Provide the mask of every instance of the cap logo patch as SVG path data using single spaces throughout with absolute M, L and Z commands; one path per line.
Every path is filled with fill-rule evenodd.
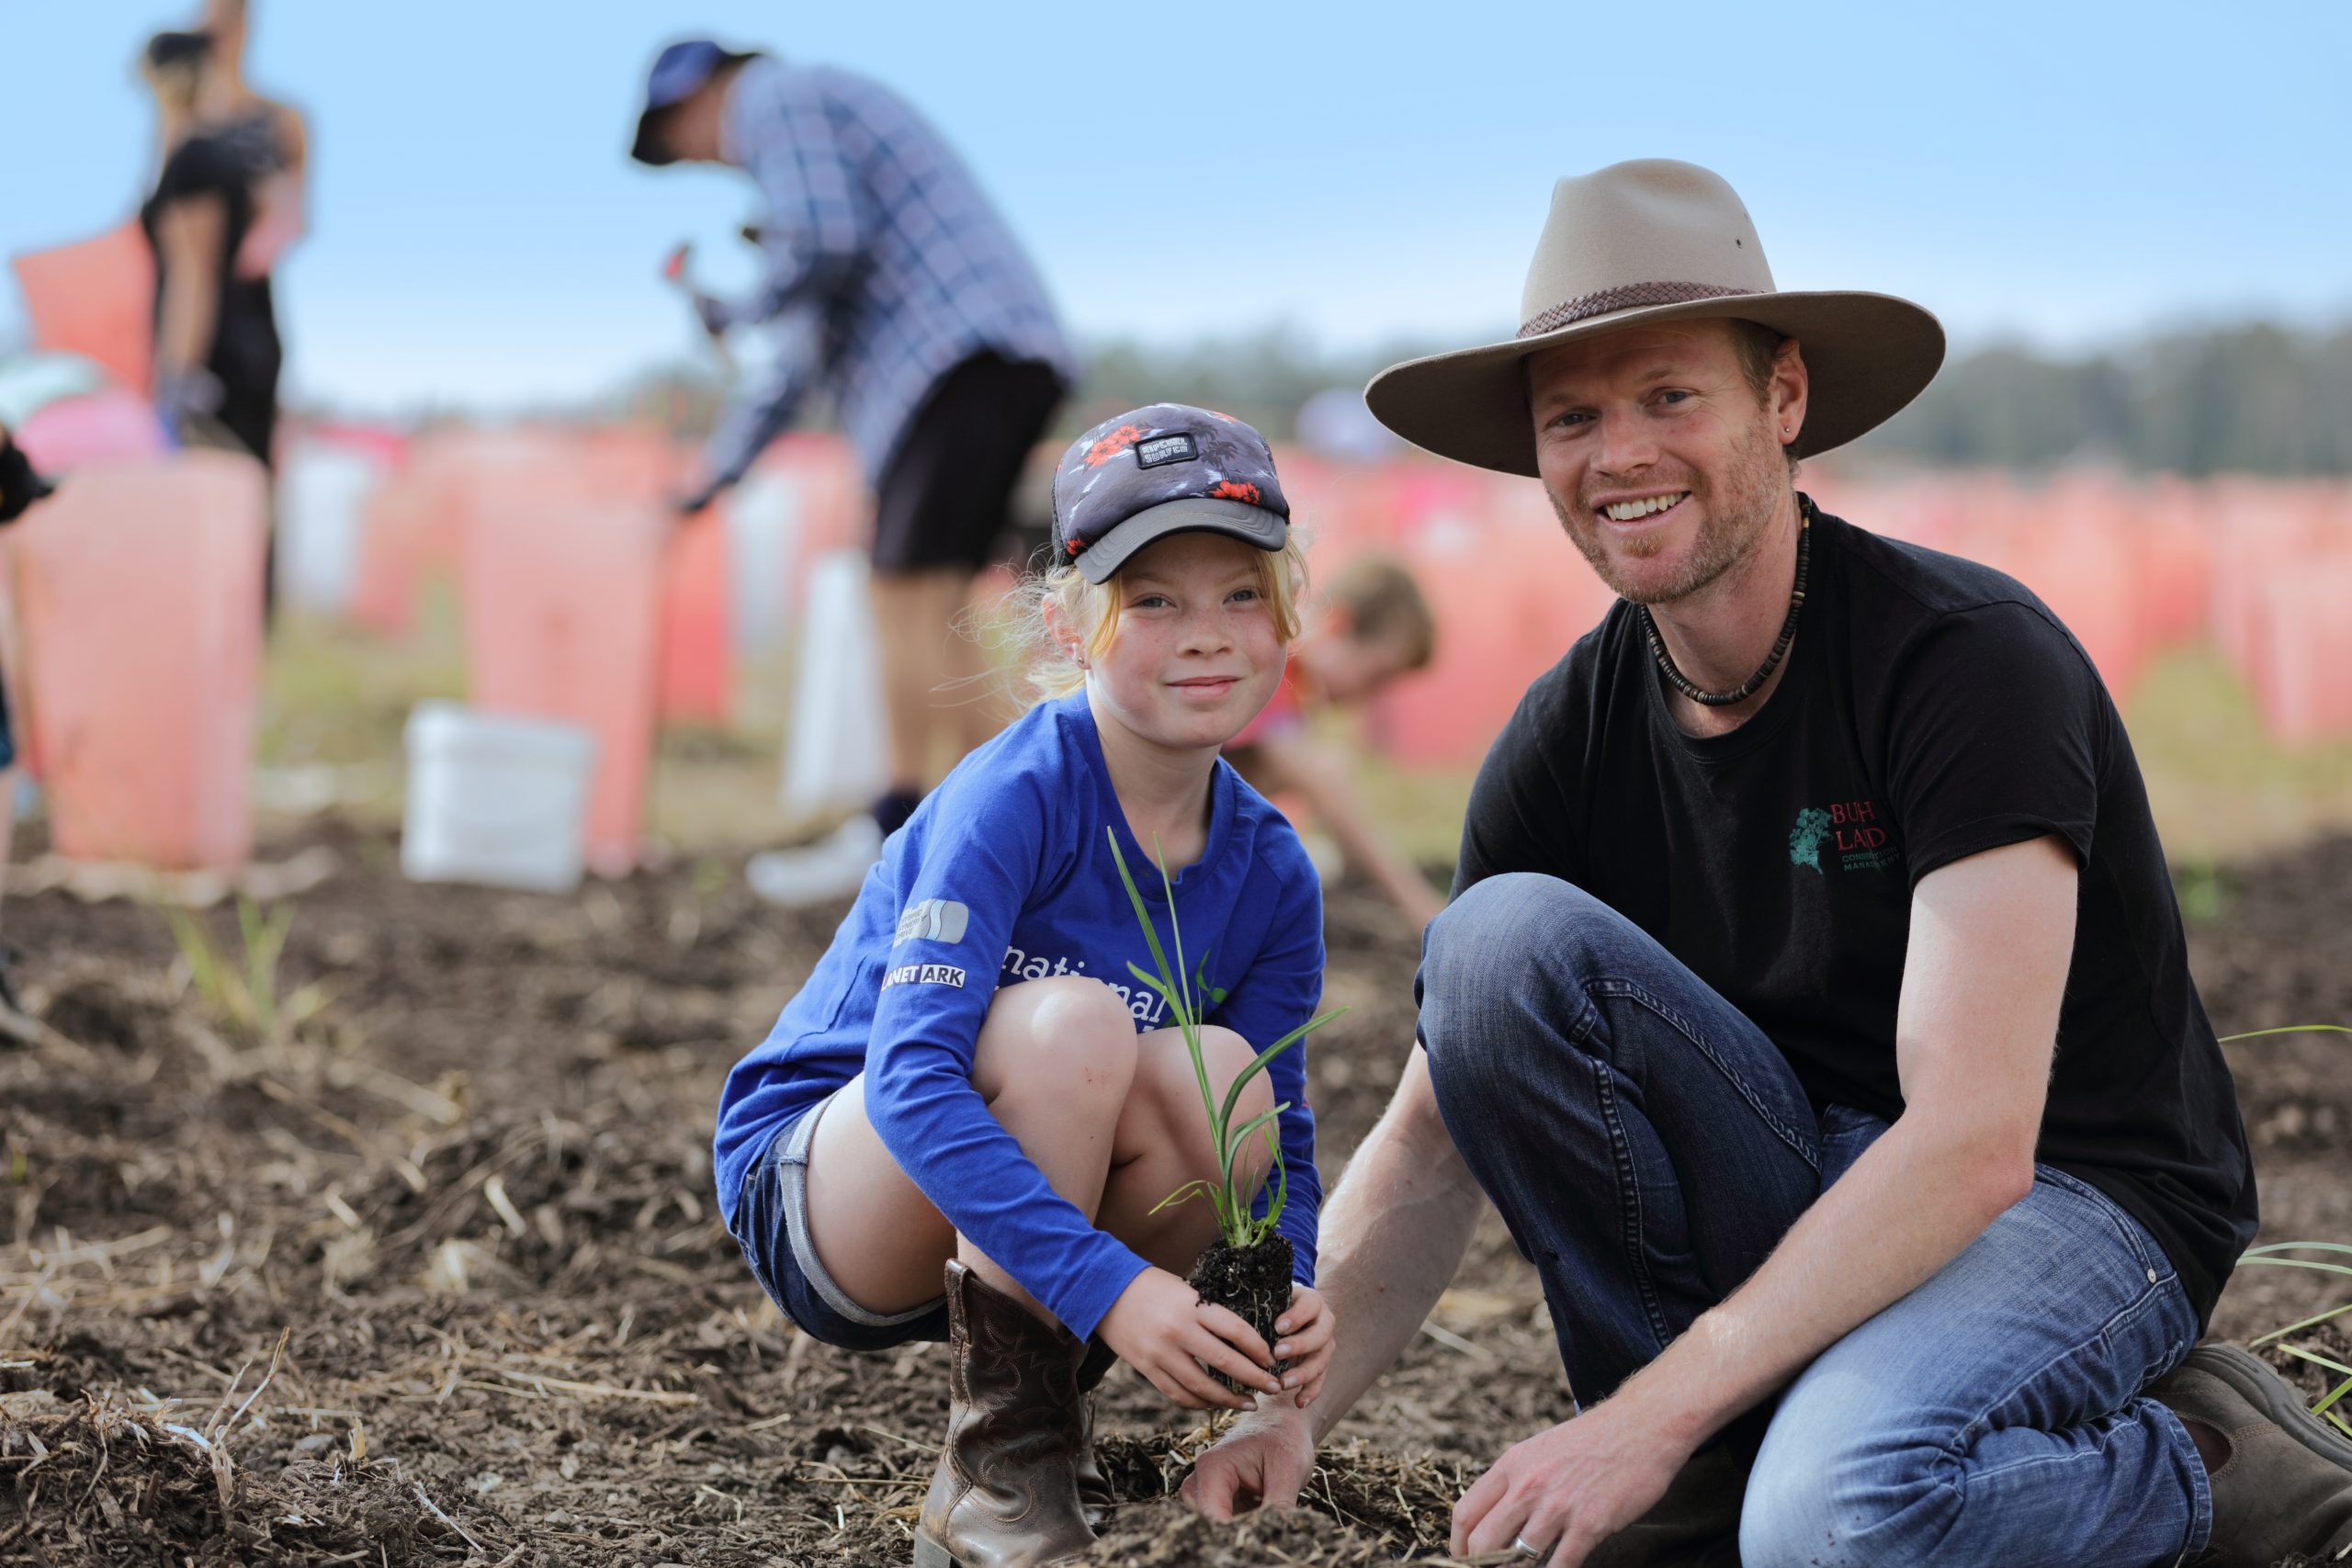
M 1261 504 L 1261 496 L 1259 487 L 1252 482 L 1227 480 L 1220 480 L 1208 493 L 1213 498 L 1232 500 L 1252 505 Z
M 1199 453 L 1196 441 L 1191 434 L 1180 433 L 1158 437 L 1140 443 L 1136 449 L 1140 468 L 1149 468 L 1172 463 L 1197 459 Z

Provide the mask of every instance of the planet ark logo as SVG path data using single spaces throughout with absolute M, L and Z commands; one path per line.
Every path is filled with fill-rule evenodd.
M 1821 856 L 1825 848 L 1835 850 L 1842 871 L 1888 870 L 1900 862 L 1901 852 L 1880 824 L 1874 802 L 1866 799 L 1801 808 L 1790 835 L 1790 856 L 1792 865 L 1808 866 L 1826 876 Z

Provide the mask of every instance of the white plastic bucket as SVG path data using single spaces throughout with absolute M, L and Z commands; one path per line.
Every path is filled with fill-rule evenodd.
M 332 615 L 346 612 L 357 582 L 368 502 L 384 479 L 384 464 L 363 453 L 321 442 L 300 441 L 291 445 L 280 467 L 277 484 L 277 522 L 280 581 L 287 602 L 299 609 Z
M 868 568 L 862 551 L 842 550 L 822 555 L 811 566 L 800 626 L 790 723 L 784 750 L 780 802 L 786 817 L 797 818 L 868 805 L 889 781 L 878 638 L 868 590 Z
M 482 713 L 451 702 L 425 702 L 413 709 L 406 727 L 407 781 L 401 856 L 403 874 L 413 881 L 462 882 L 533 891 L 570 892 L 582 881 L 588 801 L 596 755 L 595 739 L 584 728 L 555 721 Z

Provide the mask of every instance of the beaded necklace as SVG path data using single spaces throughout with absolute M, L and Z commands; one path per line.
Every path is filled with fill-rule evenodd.
M 1636 604 L 1636 610 L 1655 660 L 1668 682 L 1688 698 L 1705 706 L 1725 706 L 1744 701 L 1758 690 L 1784 657 L 1792 642 L 1804 601 L 1808 570 L 1810 507 L 1802 513 L 1797 564 L 1791 603 L 1780 634 L 1763 664 L 1745 682 L 1729 692 L 1718 694 L 1702 691 L 1678 669 L 1668 650 L 1646 604 Z

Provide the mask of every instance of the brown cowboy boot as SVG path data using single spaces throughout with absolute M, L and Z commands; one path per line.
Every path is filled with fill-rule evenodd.
M 1095 1408 L 1092 1393 L 1118 1359 L 1117 1355 L 1098 1337 L 1091 1338 L 1075 1377 L 1081 1402 L 1081 1427 L 1076 1470 L 1078 1492 L 1084 1517 L 1091 1529 L 1101 1530 L 1115 1500 L 1093 1441 Z
M 2352 1548 L 2352 1442 L 2309 1411 L 2297 1392 L 2256 1356 L 2235 1345 L 2207 1344 L 2191 1350 L 2182 1364 L 2149 1388 L 2147 1393 L 2180 1416 L 2217 1429 L 2229 1442 L 2229 1457 L 2209 1473 L 2213 1515 L 2209 1560 L 2259 1568 L 2302 1552 L 2327 1562 Z
M 950 1308 L 951 1405 L 947 1436 L 918 1524 L 913 1562 L 917 1568 L 1028 1568 L 1081 1551 L 1094 1540 L 1079 1507 L 1075 1473 L 1082 1416 L 1075 1372 L 1083 1348 L 1074 1337 L 986 1284 L 959 1261 L 945 1266 L 945 1295 Z

